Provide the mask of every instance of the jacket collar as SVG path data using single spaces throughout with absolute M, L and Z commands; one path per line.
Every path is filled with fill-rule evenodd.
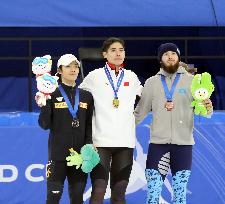
M 106 66 L 112 70 L 116 70 L 116 66 L 114 64 L 107 62 L 106 64 L 108 65 Z M 119 70 L 123 69 L 124 68 L 124 64 L 121 64 L 119 68 Z

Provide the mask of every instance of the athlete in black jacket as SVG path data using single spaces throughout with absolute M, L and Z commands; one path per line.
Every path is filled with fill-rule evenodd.
M 44 129 L 50 129 L 48 145 L 49 155 L 49 163 L 47 167 L 47 197 L 46 204 L 58 204 L 62 195 L 64 182 L 66 178 L 68 179 L 70 203 L 73 204 L 83 204 L 83 196 L 88 176 L 79 169 L 78 170 L 74 167 L 68 167 L 66 164 L 66 158 L 70 153 L 69 149 L 72 148 L 79 153 L 81 148 L 84 144 L 92 144 L 92 124 L 93 102 L 93 96 L 88 92 L 77 88 L 75 81 L 79 72 L 79 62 L 74 55 L 66 54 L 61 57 L 58 62 L 58 72 L 61 78 L 61 82 L 58 89 L 52 93 L 50 101 L 48 99 L 46 106 L 41 107 L 41 112 L 39 118 L 39 125 Z M 74 107 L 75 102 L 78 97 L 79 99 L 79 107 L 74 117 L 72 115 L 68 107 L 68 102 Z M 68 97 L 68 101 L 66 101 L 66 96 Z M 63 89 L 65 93 L 63 94 Z

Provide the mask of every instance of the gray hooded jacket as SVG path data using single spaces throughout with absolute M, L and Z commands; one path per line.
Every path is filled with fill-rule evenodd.
M 167 111 L 165 108 L 166 99 L 164 89 L 161 80 L 161 75 L 165 76 L 167 85 L 170 90 L 176 74 L 169 74 L 161 68 L 159 72 L 155 75 L 146 80 L 140 100 L 135 110 L 136 124 L 140 123 L 146 116 L 151 110 L 153 117 L 150 127 L 151 133 L 150 139 L 150 143 L 159 144 L 166 144 L 189 145 L 193 145 L 194 143 L 193 133 L 194 115 L 193 108 L 191 107 L 191 103 L 193 99 L 191 92 L 191 84 L 193 76 L 186 71 L 183 67 L 179 67 L 176 73 L 180 73 L 180 78 L 178 82 L 174 92 L 173 99 L 174 107 L 172 111 Z

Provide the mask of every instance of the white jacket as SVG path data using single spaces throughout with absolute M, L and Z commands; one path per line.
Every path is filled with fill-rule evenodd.
M 114 92 L 108 79 L 105 73 L 104 68 L 99 68 L 92 71 L 87 75 L 83 81 L 80 86 L 81 89 L 84 89 L 92 93 L 94 100 L 94 104 L 95 108 L 93 116 L 93 122 L 92 126 L 93 132 L 93 143 L 98 147 L 125 147 L 134 148 L 135 144 L 135 118 L 133 113 L 134 111 L 134 106 L 137 95 L 141 96 L 142 87 L 140 82 L 138 78 L 135 73 L 129 70 L 124 69 L 124 77 L 121 85 L 118 92 L 118 96 L 120 103 L 118 108 L 113 107 Z M 109 68 L 110 73 L 115 84 L 117 84 L 121 71 L 116 78 L 115 72 Z

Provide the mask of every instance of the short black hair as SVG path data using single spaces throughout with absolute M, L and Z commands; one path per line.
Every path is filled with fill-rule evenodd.
M 107 52 L 109 48 L 112 44 L 116 42 L 120 43 L 123 47 L 124 49 L 125 47 L 125 43 L 123 39 L 115 37 L 111 37 L 107 39 L 103 42 L 102 48 L 102 52 Z
M 59 77 L 58 81 L 60 85 L 62 82 L 61 74 L 58 73 L 58 70 L 61 70 L 62 72 L 62 65 L 60 65 L 57 69 L 57 74 L 56 72 L 55 76 Z

